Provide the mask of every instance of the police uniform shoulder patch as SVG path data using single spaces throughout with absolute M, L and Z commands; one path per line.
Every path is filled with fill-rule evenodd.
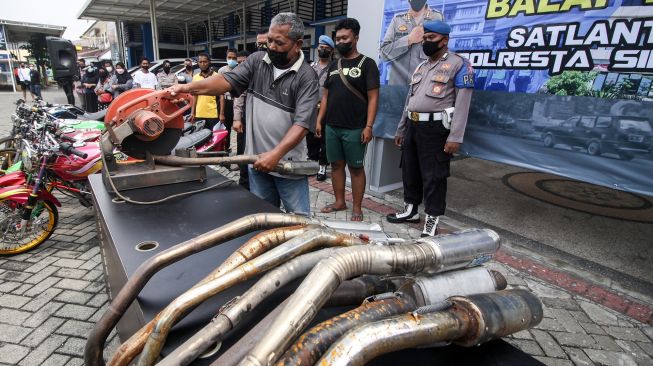
M 474 88 L 474 71 L 471 65 L 467 59 L 461 57 L 463 61 L 463 64 L 460 69 L 456 74 L 455 79 L 455 86 L 458 88 Z

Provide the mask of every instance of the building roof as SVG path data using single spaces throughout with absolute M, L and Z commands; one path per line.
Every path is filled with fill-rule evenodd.
M 217 17 L 225 15 L 242 8 L 244 3 L 246 7 L 263 1 L 256 0 L 225 0 L 217 1 L 195 0 L 155 0 L 156 19 L 158 23 L 172 23 L 181 24 L 185 22 L 192 23 L 206 21 L 208 16 Z M 150 22 L 150 0 L 87 0 L 78 15 L 79 19 L 93 19 L 109 21 Z

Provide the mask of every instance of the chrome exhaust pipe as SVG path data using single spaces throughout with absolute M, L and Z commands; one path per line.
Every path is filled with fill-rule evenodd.
M 153 319 L 154 326 L 144 347 L 142 343 L 126 345 L 130 348 L 143 349 L 138 365 L 153 365 L 157 358 L 173 325 L 182 317 L 199 304 L 214 295 L 234 285 L 281 264 L 296 256 L 322 246 L 351 246 L 367 244 L 367 242 L 357 238 L 328 229 L 319 228 L 308 232 L 296 237 L 225 274 L 212 281 L 200 285 L 191 289 L 177 298 Z M 150 329 L 142 328 L 146 332 Z
M 494 272 L 482 267 L 476 267 L 441 274 L 433 276 L 419 276 L 414 279 L 408 278 L 404 280 L 404 284 L 400 286 L 396 293 L 383 296 L 374 296 L 357 308 L 321 323 L 302 334 L 277 363 L 277 366 L 286 365 L 314 365 L 328 348 L 348 331 L 367 323 L 414 310 L 418 307 L 431 306 L 438 304 L 450 297 L 456 295 L 466 295 L 492 292 L 505 289 L 506 283 L 496 279 L 504 277 L 498 272 Z
M 261 213 L 247 216 L 172 247 L 152 257 L 140 265 L 125 285 L 114 298 L 106 311 L 88 336 L 84 354 L 84 361 L 87 366 L 104 366 L 103 351 L 108 336 L 119 320 L 152 276 L 162 269 L 184 258 L 235 238 L 258 230 L 269 229 L 277 227 L 308 224 L 313 221 L 303 216 L 273 213 Z
M 232 165 L 230 164 L 244 165 L 253 164 L 259 159 L 259 155 L 242 155 L 227 157 L 183 157 L 171 155 L 163 156 L 158 155 L 153 157 L 154 161 L 161 164 L 173 166 L 219 165 Z M 318 173 L 319 169 L 319 163 L 315 161 L 280 161 L 273 171 L 286 175 L 313 175 Z
M 453 342 L 463 346 L 470 347 L 523 330 L 534 327 L 541 322 L 543 315 L 542 303 L 535 295 L 528 291 L 520 289 L 515 289 L 486 294 L 471 295 L 466 297 L 456 296 L 448 298 L 449 309 L 428 313 L 418 311 L 363 325 L 350 331 L 327 351 L 317 364 L 337 366 L 362 365 L 380 355 L 408 348 L 426 346 L 443 342 Z
M 460 231 L 453 234 L 421 239 L 417 243 L 392 246 L 366 246 L 349 248 L 347 251 L 337 252 L 329 258 L 318 263 L 298 288 L 281 314 L 273 323 L 260 342 L 240 364 L 262 366 L 276 362 L 290 344 L 310 322 L 342 281 L 363 274 L 396 274 L 428 272 L 433 273 L 479 265 L 489 260 L 499 248 L 500 244 L 499 236 L 494 231 L 486 229 Z
M 201 285 L 214 280 L 226 273 L 245 263 L 245 262 L 290 239 L 314 229 L 322 227 L 318 225 L 295 225 L 297 226 L 281 227 L 267 230 L 256 235 L 250 239 L 237 250 L 233 253 L 219 266 L 203 279 L 191 288 L 191 290 Z M 138 355 L 146 341 L 154 326 L 155 319 L 153 319 L 135 333 L 125 342 L 120 346 L 112 358 L 110 363 L 120 365 L 127 364 L 133 360 Z M 138 348 L 134 345 L 141 345 Z
M 305 254 L 291 260 L 267 273 L 241 296 L 238 297 L 218 314 L 212 321 L 157 364 L 161 366 L 187 365 L 216 343 L 222 341 L 225 334 L 241 322 L 248 313 L 262 302 L 274 292 L 292 281 L 305 275 L 321 260 L 326 258 L 339 249 L 333 248 L 329 248 Z

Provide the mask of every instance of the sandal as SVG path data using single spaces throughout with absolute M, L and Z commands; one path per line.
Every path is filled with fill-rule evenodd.
M 333 203 L 325 206 L 321 209 L 321 213 L 331 213 L 339 211 L 342 211 L 347 209 L 346 204 L 344 207 L 340 208 L 339 208 Z
M 362 222 L 364 218 L 364 216 L 362 212 L 360 213 L 353 213 L 353 211 L 350 217 L 350 221 L 357 222 Z

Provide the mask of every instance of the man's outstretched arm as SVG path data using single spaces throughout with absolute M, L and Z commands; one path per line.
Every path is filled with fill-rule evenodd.
M 180 84 L 174 85 L 167 89 L 173 96 L 179 93 L 189 93 L 193 95 L 212 95 L 216 96 L 224 94 L 224 93 L 232 90 L 231 84 L 221 75 L 217 75 L 205 79 L 196 81 L 186 84 Z

